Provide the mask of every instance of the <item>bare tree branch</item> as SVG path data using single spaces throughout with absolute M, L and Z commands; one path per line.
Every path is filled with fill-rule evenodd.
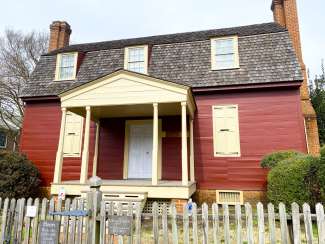
M 20 93 L 24 86 L 28 81 L 32 72 L 34 69 L 41 55 L 47 51 L 49 37 L 47 33 L 37 32 L 24 33 L 10 29 L 5 31 L 4 36 L 0 36 L 0 121 L 13 135 L 17 135 L 17 130 L 21 128 L 24 115 L 24 105 L 19 96 Z

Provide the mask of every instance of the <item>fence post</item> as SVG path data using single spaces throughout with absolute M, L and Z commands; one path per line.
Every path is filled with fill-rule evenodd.
M 89 213 L 89 230 L 87 234 L 88 236 L 89 234 L 88 240 L 89 244 L 97 244 L 99 243 L 100 225 L 100 221 L 97 221 L 97 216 L 100 212 L 100 206 L 102 198 L 102 192 L 100 191 L 100 187 L 102 183 L 102 179 L 96 176 L 94 176 L 89 179 L 90 189 L 90 190 L 87 194 L 87 206 Z

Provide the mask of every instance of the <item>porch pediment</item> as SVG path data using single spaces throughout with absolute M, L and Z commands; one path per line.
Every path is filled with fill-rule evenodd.
M 75 107 L 98 106 L 124 105 L 158 103 L 167 103 L 187 101 L 192 104 L 191 108 L 195 107 L 193 98 L 189 87 L 182 85 L 158 79 L 148 76 L 124 70 L 120 70 L 75 88 L 63 93 L 60 95 L 62 107 Z

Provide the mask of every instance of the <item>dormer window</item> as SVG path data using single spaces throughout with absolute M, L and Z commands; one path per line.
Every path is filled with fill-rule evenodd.
M 76 76 L 77 63 L 78 53 L 74 52 L 76 53 L 66 53 L 58 54 L 57 56 L 56 69 L 56 73 L 55 80 L 74 80 Z
M 145 45 L 144 46 L 140 46 L 128 47 L 125 48 L 124 65 L 124 69 L 140 73 L 147 74 L 148 66 L 148 47 L 149 46 Z
M 233 36 L 229 37 L 215 38 L 211 39 L 211 62 L 212 70 L 216 70 L 231 69 L 239 68 L 238 42 L 238 37 L 236 36 Z

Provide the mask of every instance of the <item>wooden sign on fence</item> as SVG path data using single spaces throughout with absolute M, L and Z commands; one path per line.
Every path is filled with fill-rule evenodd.
M 59 242 L 60 224 L 60 222 L 58 221 L 42 221 L 40 222 L 39 237 L 39 244 L 58 244 Z
M 129 236 L 131 235 L 132 225 L 132 216 L 123 216 L 109 215 L 108 218 L 108 225 L 109 233 L 112 235 L 124 235 Z

